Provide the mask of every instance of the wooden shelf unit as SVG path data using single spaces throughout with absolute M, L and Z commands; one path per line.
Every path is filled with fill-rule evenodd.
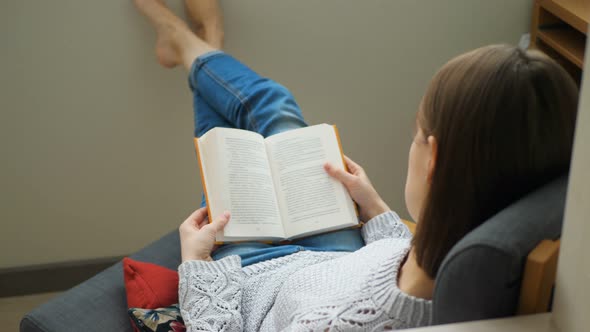
M 590 18 L 590 0 L 535 0 L 533 11 L 531 34 L 531 48 L 538 49 L 546 53 L 562 65 L 574 78 L 580 84 L 582 70 L 584 66 L 585 49 Z

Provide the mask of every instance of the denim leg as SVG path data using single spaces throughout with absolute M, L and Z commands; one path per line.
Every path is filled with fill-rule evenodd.
M 267 260 L 281 257 L 289 255 L 306 249 L 302 247 L 294 245 L 275 245 L 253 242 L 245 242 L 247 243 L 229 244 L 220 247 L 211 254 L 214 261 L 232 255 L 237 255 L 241 257 L 241 262 L 243 267 Z
M 189 75 L 189 80 L 194 93 L 207 103 L 213 111 L 218 113 L 220 117 L 227 120 L 232 127 L 258 132 L 265 137 L 288 130 L 307 126 L 299 108 L 292 95 L 285 87 L 272 80 L 262 77 L 232 57 L 220 51 L 214 51 L 196 59 Z
M 364 246 L 365 244 L 361 234 L 360 228 L 351 228 L 353 229 L 348 229 L 316 235 L 292 241 L 292 244 L 301 247 L 306 250 L 317 251 L 341 251 L 352 252 L 357 250 Z
M 232 57 L 220 51 L 215 51 L 200 57 L 195 61 L 189 75 L 189 81 L 194 97 L 195 125 L 195 134 L 198 138 L 214 127 L 238 128 L 257 132 L 265 137 L 285 131 L 307 126 L 299 108 L 292 95 L 285 87 L 269 79 L 262 77 Z M 345 230 L 326 234 L 322 234 L 297 241 L 292 245 L 276 246 L 258 243 L 245 243 L 224 245 L 213 253 L 213 258 L 217 260 L 228 255 L 236 254 L 242 257 L 243 266 L 254 264 L 258 262 L 291 254 L 301 250 L 328 251 L 354 251 L 363 246 L 364 242 L 358 230 Z M 204 196 L 201 206 L 205 206 Z
M 201 137 L 208 131 L 216 127 L 235 128 L 226 117 L 223 116 L 223 113 L 215 110 L 208 104 L 201 93 L 196 89 L 190 76 L 189 77 L 189 85 L 193 94 L 193 103 L 194 125 L 195 130 L 194 135 L 196 137 Z
M 193 98 L 194 120 L 195 131 L 194 133 L 195 137 L 200 137 L 204 135 L 207 131 L 216 127 L 234 128 L 228 120 L 222 116 L 222 114 L 213 110 L 209 104 L 205 101 L 199 93 L 195 91 L 193 94 Z

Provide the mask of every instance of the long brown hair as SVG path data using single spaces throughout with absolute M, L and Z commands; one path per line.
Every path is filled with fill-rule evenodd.
M 507 45 L 495 45 L 478 49 L 451 60 L 433 78 L 424 97 L 418 116 L 418 124 L 427 137 L 433 135 L 437 141 L 437 154 L 434 172 L 413 242 L 419 265 L 434 279 L 445 255 L 462 237 L 515 200 L 569 169 L 578 97 L 577 87 L 567 72 L 551 59 L 537 51 L 525 51 Z

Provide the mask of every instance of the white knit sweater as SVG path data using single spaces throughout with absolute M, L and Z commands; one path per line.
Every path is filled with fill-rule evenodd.
M 188 261 L 179 265 L 179 297 L 181 312 L 188 331 L 378 331 L 430 325 L 432 315 L 432 302 L 405 294 L 397 287 L 397 277 L 400 266 L 410 247 L 411 233 L 394 212 L 387 212 L 372 219 L 363 227 L 362 233 L 367 245 L 355 252 L 323 252 L 303 251 L 283 257 L 266 261 L 242 268 L 239 256 L 230 256 L 214 262 Z

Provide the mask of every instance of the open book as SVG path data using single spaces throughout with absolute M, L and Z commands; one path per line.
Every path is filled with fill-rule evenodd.
M 231 214 L 231 220 L 217 237 L 217 242 L 230 242 L 255 240 L 276 242 L 355 226 L 359 224 L 354 203 L 343 185 L 329 176 L 322 167 L 326 161 L 338 167 L 345 167 L 337 129 L 333 126 L 322 124 L 288 131 L 265 138 L 257 133 L 240 129 L 214 128 L 199 138 L 194 138 L 201 171 L 201 176 L 210 218 L 216 217 L 229 210 Z

